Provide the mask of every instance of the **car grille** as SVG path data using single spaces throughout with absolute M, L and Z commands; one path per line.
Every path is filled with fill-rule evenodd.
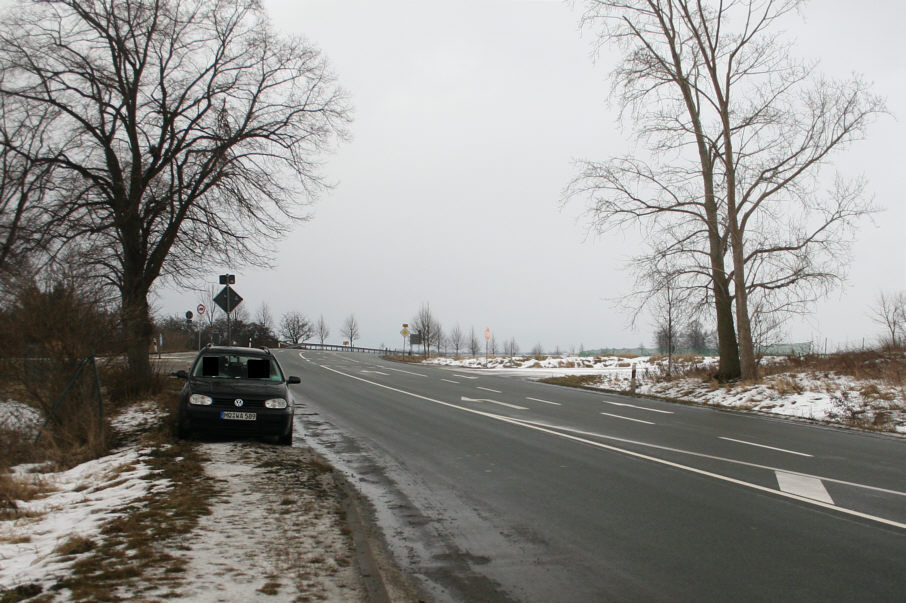
M 242 398 L 244 404 L 240 407 L 236 407 L 235 402 L 237 396 L 226 398 L 213 398 L 213 406 L 220 407 L 227 407 L 231 409 L 262 408 L 264 407 L 264 399 L 258 399 Z

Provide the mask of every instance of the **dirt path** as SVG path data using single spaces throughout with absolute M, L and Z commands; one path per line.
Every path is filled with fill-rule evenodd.
M 201 519 L 200 525 L 170 553 L 188 560 L 176 600 L 209 602 L 226 601 L 367 601 L 367 589 L 358 569 L 352 535 L 347 528 L 340 490 L 330 468 L 320 463 L 305 449 L 274 446 L 253 442 L 199 443 L 200 452 L 208 459 L 204 470 L 213 479 L 216 491 L 211 514 Z

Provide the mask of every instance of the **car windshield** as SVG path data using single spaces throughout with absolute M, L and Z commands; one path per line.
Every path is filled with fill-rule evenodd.
M 230 354 L 204 354 L 194 366 L 193 375 L 197 377 L 232 379 L 245 379 L 279 381 L 283 381 L 283 376 L 279 366 L 273 358 L 267 357 Z

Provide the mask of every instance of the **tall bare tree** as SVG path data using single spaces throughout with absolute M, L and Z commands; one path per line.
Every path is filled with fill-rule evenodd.
M 671 378 L 673 369 L 673 357 L 677 350 L 681 333 L 687 323 L 690 312 L 690 304 L 687 290 L 676 285 L 679 277 L 678 273 L 667 273 L 663 275 L 658 275 L 659 281 L 655 283 L 654 289 L 656 293 L 653 303 L 653 315 L 657 329 L 657 347 L 668 354 L 667 376 Z
M 430 355 L 431 346 L 437 343 L 437 335 L 440 330 L 440 326 L 438 321 L 434 316 L 431 310 L 429 303 L 423 303 L 416 316 L 412 319 L 411 323 L 416 332 L 420 333 L 423 347 L 423 352 L 426 357 Z
M 468 348 L 472 357 L 478 356 L 481 351 L 481 348 L 479 339 L 475 332 L 474 327 L 471 327 L 469 336 L 468 341 Z
M 205 327 L 209 330 L 213 329 L 218 319 L 218 315 L 221 310 L 213 300 L 216 295 L 215 288 L 212 284 L 201 291 L 200 299 L 200 303 L 205 306 L 205 311 L 201 322 L 205 323 Z
M 318 336 L 320 344 L 323 345 L 330 333 L 329 327 L 323 315 L 321 315 L 318 320 L 315 327 L 315 334 Z
M 514 337 L 511 337 L 510 339 L 504 342 L 504 353 L 506 356 L 513 357 L 517 356 L 521 352 L 518 344 Z
M 257 310 L 254 321 L 256 323 L 266 330 L 271 331 L 274 329 L 274 320 L 267 302 L 262 302 Z
M 465 342 L 465 336 L 458 322 L 451 330 L 449 336 L 449 342 L 453 349 L 454 356 L 459 356 L 461 350 L 463 350 Z
M 863 198 L 863 182 L 838 179 L 827 193 L 819 193 L 823 170 L 834 152 L 863 137 L 868 124 L 885 106 L 859 79 L 832 81 L 818 76 L 814 65 L 795 61 L 787 44 L 771 31 L 779 20 L 799 8 L 803 0 L 735 0 L 720 2 L 697 0 L 587 0 L 583 23 L 598 30 L 601 45 L 612 42 L 624 50 L 623 60 L 612 74 L 613 94 L 634 121 L 639 138 L 648 145 L 649 156 L 618 157 L 602 163 L 585 160 L 566 195 L 587 197 L 592 226 L 600 232 L 638 222 L 662 238 L 653 255 L 678 255 L 686 276 L 700 284 L 705 278 L 716 321 L 720 354 L 719 378 L 756 377 L 750 306 L 753 295 L 762 309 L 801 310 L 842 277 L 840 255 L 846 251 L 856 219 L 872 210 Z
M 147 351 L 152 332 L 147 295 L 159 277 L 189 280 L 217 262 L 265 264 L 269 241 L 289 230 L 294 219 L 305 219 L 300 209 L 325 185 L 318 169 L 319 158 L 346 129 L 349 109 L 318 51 L 300 39 L 275 34 L 258 0 L 49 0 L 42 2 L 19 2 L 5 12 L 0 26 L 0 97 L 6 106 L 45 108 L 47 136 L 37 150 L 21 144 L 16 151 L 54 169 L 54 189 L 42 205 L 62 243 L 78 247 L 120 293 L 123 325 L 129 335 L 128 359 L 139 380 L 151 376 Z
M 341 331 L 341 335 L 348 341 L 350 346 L 355 346 L 355 340 L 359 338 L 360 332 L 357 320 L 354 314 L 350 314 L 344 322 Z

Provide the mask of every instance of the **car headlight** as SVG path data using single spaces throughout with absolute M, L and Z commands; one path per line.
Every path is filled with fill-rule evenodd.
M 287 402 L 284 398 L 267 399 L 264 404 L 266 408 L 275 409 L 283 409 L 287 408 Z
M 213 401 L 211 397 L 205 395 L 199 394 L 192 394 L 189 398 L 189 403 L 193 405 L 211 405 Z

